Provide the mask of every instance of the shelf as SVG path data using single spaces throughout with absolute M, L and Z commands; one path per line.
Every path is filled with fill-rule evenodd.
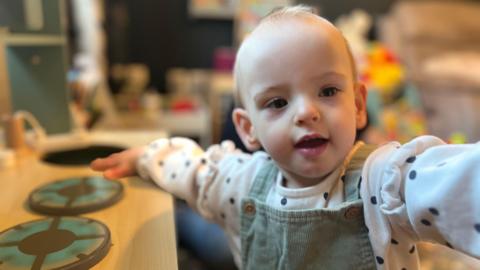
M 4 41 L 6 46 L 38 46 L 59 45 L 66 45 L 67 43 L 66 38 L 62 36 L 56 35 L 46 35 L 24 34 L 8 34 L 4 35 L 0 35 L 0 41 Z

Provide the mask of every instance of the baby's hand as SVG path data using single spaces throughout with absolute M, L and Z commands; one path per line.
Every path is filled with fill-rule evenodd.
M 111 155 L 105 158 L 100 158 L 96 159 L 90 164 L 90 168 L 96 171 L 103 172 L 104 177 L 108 179 L 116 179 L 124 177 L 132 176 L 136 175 L 136 163 L 141 154 L 143 153 L 144 149 L 143 147 L 136 147 L 138 148 L 133 148 L 117 153 Z

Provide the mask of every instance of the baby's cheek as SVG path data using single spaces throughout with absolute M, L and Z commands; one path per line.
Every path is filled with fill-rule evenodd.
M 270 154 L 275 160 L 279 160 L 282 156 L 286 157 L 285 156 L 288 152 L 288 148 L 290 143 L 288 140 L 288 135 L 284 133 L 284 134 L 280 133 L 270 132 L 264 139 L 262 143 L 262 145 L 266 152 Z

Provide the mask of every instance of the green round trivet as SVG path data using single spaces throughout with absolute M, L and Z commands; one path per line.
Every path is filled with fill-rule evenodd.
M 64 216 L 65 215 L 75 215 L 98 210 L 111 205 L 118 201 L 123 196 L 123 186 L 120 182 L 108 180 L 98 176 L 90 176 L 88 177 L 82 177 L 70 178 L 57 181 L 44 185 L 34 190 L 30 195 L 28 201 L 31 209 L 44 214 Z
M 106 256 L 111 245 L 110 234 L 109 229 L 101 222 L 88 218 L 68 216 L 69 217 L 54 217 L 32 221 L 14 226 L 0 233 L 0 269 L 19 270 L 44 270 L 48 269 L 65 270 L 83 270 L 91 268 Z

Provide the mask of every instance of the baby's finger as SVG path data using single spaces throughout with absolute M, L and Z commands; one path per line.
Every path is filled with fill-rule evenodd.
M 118 165 L 119 161 L 118 159 L 112 157 L 109 157 L 105 158 L 98 158 L 93 161 L 90 165 L 90 168 L 96 171 L 103 171 L 107 169 L 111 168 L 117 165 Z
M 123 165 L 124 166 L 119 166 L 113 167 L 104 171 L 104 177 L 108 179 L 118 179 L 124 177 L 133 175 L 132 174 L 132 170 L 129 166 Z

